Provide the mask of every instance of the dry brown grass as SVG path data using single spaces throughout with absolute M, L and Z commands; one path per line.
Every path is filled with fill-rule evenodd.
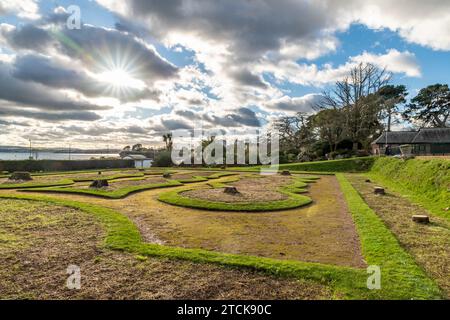
M 1 199 L 0 204 L 0 256 L 0 299 L 326 299 L 331 297 L 331 291 L 326 287 L 310 282 L 277 278 L 250 271 L 232 269 L 206 264 L 195 264 L 190 262 L 138 257 L 101 248 L 100 244 L 103 237 L 103 231 L 96 221 L 85 213 L 72 209 L 35 202 Z M 81 269 L 81 290 L 68 290 L 65 285 L 67 278 L 66 269 L 69 264 L 78 265 Z
M 374 210 L 392 231 L 398 239 L 401 244 L 413 255 L 415 259 L 438 284 L 450 298 L 450 223 L 445 219 L 434 216 L 431 216 L 431 224 L 427 225 L 419 224 L 412 221 L 411 216 L 417 214 L 431 215 L 426 210 L 412 203 L 406 198 L 387 190 L 387 196 L 378 196 L 373 193 L 374 184 L 365 182 L 365 177 L 358 175 L 346 175 L 352 184 L 360 193 L 369 206 Z

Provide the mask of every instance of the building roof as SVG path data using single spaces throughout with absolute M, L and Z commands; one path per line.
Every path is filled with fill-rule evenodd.
M 131 154 L 126 156 L 122 159 L 140 160 L 152 160 L 148 158 L 143 155 L 137 154 Z
M 412 143 L 413 139 L 416 137 L 417 133 L 416 131 L 405 131 L 403 132 L 385 132 L 377 139 L 372 143 L 375 144 L 408 144 Z
M 413 144 L 422 143 L 450 143 L 450 128 L 436 128 L 432 129 L 421 129 L 415 137 L 412 142 Z
M 389 132 L 385 132 L 377 139 L 372 144 L 416 144 L 431 143 L 429 144 L 438 143 L 450 143 L 450 128 L 425 128 L 418 131 Z

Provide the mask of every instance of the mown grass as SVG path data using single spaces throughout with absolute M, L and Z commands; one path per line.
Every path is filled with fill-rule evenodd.
M 115 199 L 119 199 L 124 198 L 129 195 L 136 192 L 158 188 L 164 188 L 169 187 L 180 186 L 183 184 L 175 180 L 169 180 L 164 183 L 156 183 L 136 186 L 132 186 L 121 188 L 117 190 L 110 191 L 93 189 L 87 189 L 65 188 L 37 188 L 30 190 L 25 190 L 23 191 L 34 192 L 58 193 L 79 194 L 88 195 L 101 197 L 106 198 Z
M 112 180 L 129 178 L 133 178 L 144 177 L 144 173 L 137 173 L 133 174 L 118 174 L 106 176 L 100 175 L 96 175 L 89 177 L 85 177 L 73 178 L 72 180 L 75 182 L 87 182 L 101 179 L 102 180 L 108 180 L 108 181 Z
M 403 296 L 404 298 L 409 297 L 415 299 L 434 299 L 441 298 L 442 294 L 437 286 L 415 262 L 413 258 L 402 248 L 395 237 L 373 210 L 367 205 L 343 174 L 337 174 L 337 178 L 344 194 L 355 223 L 361 242 L 363 255 L 366 261 L 370 265 L 375 265 L 381 267 L 382 283 L 382 288 L 380 292 L 384 297 L 394 298 Z
M 385 186 L 394 191 L 406 196 L 412 201 L 422 206 L 434 214 L 450 220 L 450 212 L 444 209 L 450 207 L 450 161 L 442 159 L 423 160 L 415 159 L 404 161 L 400 159 L 386 158 L 378 158 L 371 170 L 367 175 L 373 180 Z
M 179 190 L 175 190 L 163 193 L 158 198 L 158 200 L 169 204 L 183 207 L 219 211 L 228 211 L 261 212 L 283 210 L 297 208 L 311 203 L 313 199 L 299 194 L 304 192 L 307 184 L 299 179 L 294 179 L 293 183 L 287 186 L 284 186 L 279 189 L 279 192 L 287 195 L 288 199 L 264 202 L 237 202 L 233 203 L 227 202 L 218 202 L 192 198 L 182 196 L 181 193 L 185 191 L 192 190 L 192 188 L 186 188 Z M 220 188 L 233 181 L 233 176 L 229 179 L 210 184 L 214 188 Z
M 73 185 L 74 181 L 70 179 L 61 179 L 63 180 L 52 182 L 38 182 L 32 181 L 23 183 L 13 184 L 0 184 L 0 189 L 26 189 L 43 188 L 47 187 L 64 186 Z
M 45 196 L 17 195 L 0 195 L 1 198 L 19 199 L 40 201 L 80 209 L 97 217 L 107 231 L 104 244 L 107 248 L 130 252 L 136 255 L 186 260 L 198 263 L 211 263 L 234 268 L 245 268 L 279 276 L 310 280 L 329 286 L 333 289 L 335 298 L 344 299 L 435 299 L 441 297 L 437 288 L 414 263 L 407 253 L 401 248 L 384 225 L 366 205 L 349 183 L 342 175 L 339 179 L 350 203 L 357 227 L 362 239 L 362 248 L 368 262 L 381 264 L 382 268 L 382 290 L 368 290 L 366 284 L 367 275 L 365 270 L 306 262 L 280 260 L 251 256 L 221 253 L 198 249 L 190 249 L 171 247 L 161 245 L 144 243 L 136 226 L 125 216 L 113 210 L 96 205 L 61 199 L 53 199 Z

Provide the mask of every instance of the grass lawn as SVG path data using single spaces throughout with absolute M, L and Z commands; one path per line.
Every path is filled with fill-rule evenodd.
M 257 212 L 283 210 L 297 208 L 312 203 L 311 198 L 298 193 L 304 193 L 307 183 L 300 178 L 294 178 L 289 184 L 278 187 L 278 193 L 286 195 L 285 199 L 266 201 L 256 201 L 254 197 L 250 197 L 245 201 L 237 201 L 233 200 L 226 202 L 220 199 L 224 197 L 222 188 L 228 184 L 236 180 L 232 178 L 215 184 L 208 184 L 215 189 L 222 189 L 217 191 L 218 195 L 213 201 L 207 198 L 202 199 L 194 196 L 194 197 L 185 196 L 184 194 L 194 189 L 188 188 L 178 190 L 174 190 L 161 194 L 158 199 L 163 202 L 173 205 L 189 208 L 191 208 L 220 211 L 236 211 Z M 256 185 L 261 188 L 260 192 L 268 187 L 264 183 L 264 179 L 259 180 Z M 210 190 L 205 189 L 199 192 L 207 194 Z M 234 196 L 234 199 L 239 199 L 239 196 Z M 243 192 L 247 191 L 244 188 Z
M 331 297 L 331 290 L 325 286 L 311 281 L 300 281 L 293 279 L 285 279 L 254 271 L 233 269 L 212 264 L 199 264 L 184 260 L 163 259 L 109 249 L 104 244 L 106 233 L 96 216 L 74 208 L 42 202 L 22 200 L 0 199 L 0 256 L 0 299 L 250 299 L 325 299 Z M 70 263 L 81 267 L 81 290 L 68 290 L 65 285 L 68 276 L 66 270 Z
M 135 190 L 120 187 L 140 188 L 147 175 L 114 179 L 111 184 L 119 187 L 109 191 L 91 190 L 79 182 L 75 186 L 29 189 L 37 194 L 21 194 L 14 190 L 0 190 L 0 253 L 8 258 L 0 261 L 1 273 L 0 297 L 51 297 L 74 298 L 98 297 L 173 298 L 256 298 L 413 299 L 439 299 L 448 296 L 447 265 L 448 229 L 446 212 L 441 208 L 448 196 L 448 168 L 436 159 L 427 167 L 413 162 L 399 165 L 373 158 L 363 158 L 334 162 L 291 165 L 282 169 L 309 171 L 309 176 L 283 177 L 285 184 L 245 171 L 178 170 L 171 175 L 193 180 L 186 186 L 174 179 L 174 190 L 167 191 L 159 188 Z M 64 289 L 66 247 L 71 249 L 69 257 L 86 269 L 86 279 L 91 279 L 85 290 L 75 294 Z M 369 185 L 361 180 L 363 176 L 346 175 L 338 171 L 362 172 L 364 168 L 377 183 L 388 186 L 389 197 L 395 197 L 395 208 L 382 203 L 369 192 Z M 242 199 L 253 195 L 255 201 L 211 201 L 226 184 L 242 189 Z M 432 211 L 431 226 L 416 226 L 407 219 L 411 209 Z M 380 266 L 382 281 L 380 290 L 368 290 L 366 266 Z M 287 210 L 282 207 L 273 212 L 264 212 L 275 204 L 308 198 L 310 205 Z M 223 207 L 255 206 L 260 205 L 257 212 L 225 212 Z M 187 201 L 187 206 L 201 202 L 202 208 L 183 208 L 162 202 L 165 198 L 168 202 Z M 336 176 L 312 176 L 312 172 L 323 171 L 329 173 L 337 170 Z M 36 271 L 29 282 L 15 280 L 29 277 L 29 270 Z M 258 194 L 254 188 L 266 185 L 264 193 Z M 242 287 L 235 287 L 239 279 L 246 279 Z M 86 197 L 90 191 L 98 192 L 97 197 Z M 131 195 L 125 200 L 119 199 L 137 191 L 143 192 Z M 54 192 L 51 198 L 39 192 Z M 277 200 L 258 201 L 272 197 L 281 197 Z M 391 187 L 394 177 L 400 182 Z M 408 191 L 408 199 L 400 197 Z M 415 207 L 410 201 L 423 205 Z M 415 177 L 408 183 L 408 175 Z

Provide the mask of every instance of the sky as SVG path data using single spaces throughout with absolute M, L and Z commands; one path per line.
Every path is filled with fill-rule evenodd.
M 393 83 L 406 85 L 412 99 L 421 88 L 437 83 L 450 83 L 450 1 L 446 0 L 314 0 L 168 0 L 164 1 L 148 0 L 115 1 L 111 0 L 52 1 L 36 0 L 0 0 L 0 145 L 27 145 L 30 138 L 37 147 L 63 147 L 69 144 L 82 148 L 120 147 L 137 143 L 147 146 L 162 146 L 162 134 L 178 129 L 222 129 L 239 134 L 251 129 L 268 127 L 275 118 L 302 112 L 313 112 L 312 107 L 322 93 L 345 76 L 349 69 L 360 63 L 372 63 L 393 73 Z M 75 20 L 73 5 L 79 8 L 80 28 L 69 28 Z

